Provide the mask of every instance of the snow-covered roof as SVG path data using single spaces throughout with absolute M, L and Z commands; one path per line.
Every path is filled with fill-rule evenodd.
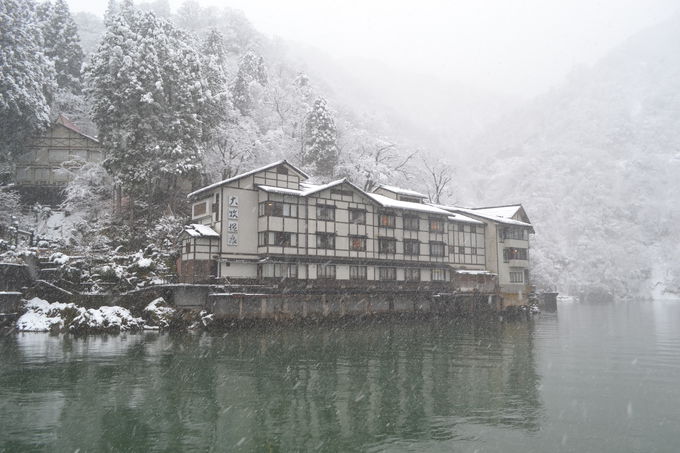
M 484 270 L 455 270 L 455 273 L 459 274 L 468 275 L 488 275 L 493 276 L 497 275 L 497 274 Z
M 427 198 L 427 195 L 411 190 L 389 185 L 381 184 L 372 191 L 374 192 L 381 188 L 393 193 L 400 195 L 402 195 L 420 198 Z
M 509 218 L 503 217 L 485 212 L 488 209 L 500 209 L 498 208 L 478 208 L 480 209 L 463 208 L 454 206 L 436 205 L 431 205 L 448 211 L 452 213 L 461 213 L 486 219 L 499 223 L 510 225 L 521 226 L 530 228 L 533 232 L 533 226 L 529 223 L 524 222 Z M 503 213 L 508 214 L 504 210 Z
M 95 142 L 100 143 L 97 139 L 82 132 L 75 123 L 74 123 L 62 114 L 60 113 L 54 122 L 54 124 L 58 124 L 63 126 L 72 131 L 82 136 Z
M 235 181 L 254 174 L 259 172 L 264 171 L 282 164 L 286 164 L 292 168 L 304 178 L 309 178 L 309 176 L 301 170 L 296 167 L 288 162 L 284 159 L 267 165 L 259 168 L 254 169 L 249 171 L 235 176 L 204 187 L 188 194 L 187 197 L 190 198 L 202 193 L 221 186 L 228 183 Z
M 351 186 L 363 195 L 369 195 L 345 178 L 344 178 L 324 184 L 317 184 L 303 183 L 299 185 L 304 189 L 300 190 L 276 187 L 274 186 L 258 185 L 257 187 L 265 192 L 282 194 L 287 195 L 295 195 L 305 197 L 342 184 L 347 184 Z
M 484 225 L 483 221 L 476 220 L 461 214 L 450 213 L 448 217 L 448 219 L 452 221 L 468 223 L 475 224 L 479 224 Z
M 480 212 L 489 215 L 510 219 L 523 207 L 519 204 L 515 205 L 511 205 L 493 207 L 471 208 L 476 212 Z
M 385 196 L 373 193 L 366 194 L 384 207 L 398 209 L 415 211 L 424 212 L 432 214 L 445 215 L 448 217 L 451 214 L 447 211 L 431 205 L 398 200 L 393 199 Z
M 209 237 L 220 238 L 219 234 L 209 226 L 200 224 L 192 224 L 185 226 L 184 231 L 191 237 Z

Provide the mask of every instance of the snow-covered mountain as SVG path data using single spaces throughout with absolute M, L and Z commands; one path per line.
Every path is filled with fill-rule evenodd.
M 467 158 L 459 163 L 477 167 L 465 181 L 459 181 L 462 198 L 479 203 L 523 202 L 535 224 L 537 232 L 532 252 L 535 273 L 545 284 L 574 292 L 596 287 L 615 293 L 648 295 L 680 290 L 680 133 L 680 15 L 666 22 L 633 36 L 592 67 L 573 73 L 565 85 L 542 96 L 529 105 L 487 128 L 470 148 Z

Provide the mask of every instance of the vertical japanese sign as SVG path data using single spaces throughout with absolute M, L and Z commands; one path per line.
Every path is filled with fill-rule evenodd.
M 238 246 L 239 240 L 238 236 L 239 226 L 238 222 L 239 216 L 239 201 L 238 196 L 230 195 L 228 199 L 227 241 L 227 246 Z

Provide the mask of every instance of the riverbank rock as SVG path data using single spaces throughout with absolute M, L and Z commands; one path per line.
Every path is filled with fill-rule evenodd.
M 99 308 L 84 308 L 71 303 L 50 302 L 37 298 L 33 298 L 25 303 L 24 307 L 25 311 L 16 322 L 17 331 L 30 332 L 63 331 L 76 333 L 81 332 L 114 332 L 136 330 L 141 330 L 146 325 L 143 319 L 132 315 L 128 309 L 116 306 L 103 306 Z

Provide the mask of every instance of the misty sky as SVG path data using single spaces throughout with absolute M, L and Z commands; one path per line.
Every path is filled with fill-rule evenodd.
M 490 0 L 448 1 L 444 0 L 392 1 L 349 0 L 335 1 L 310 0 L 202 0 L 201 4 L 224 5 L 242 10 L 260 32 L 317 47 L 335 58 L 357 57 L 373 59 L 414 72 L 435 75 L 444 80 L 457 80 L 489 91 L 523 97 L 535 95 L 560 82 L 575 66 L 592 64 L 607 51 L 637 31 L 670 17 L 680 8 L 678 0 L 530 0 L 520 1 Z M 73 12 L 87 11 L 102 15 L 107 0 L 68 0 Z M 183 0 L 170 0 L 171 5 L 176 8 Z

